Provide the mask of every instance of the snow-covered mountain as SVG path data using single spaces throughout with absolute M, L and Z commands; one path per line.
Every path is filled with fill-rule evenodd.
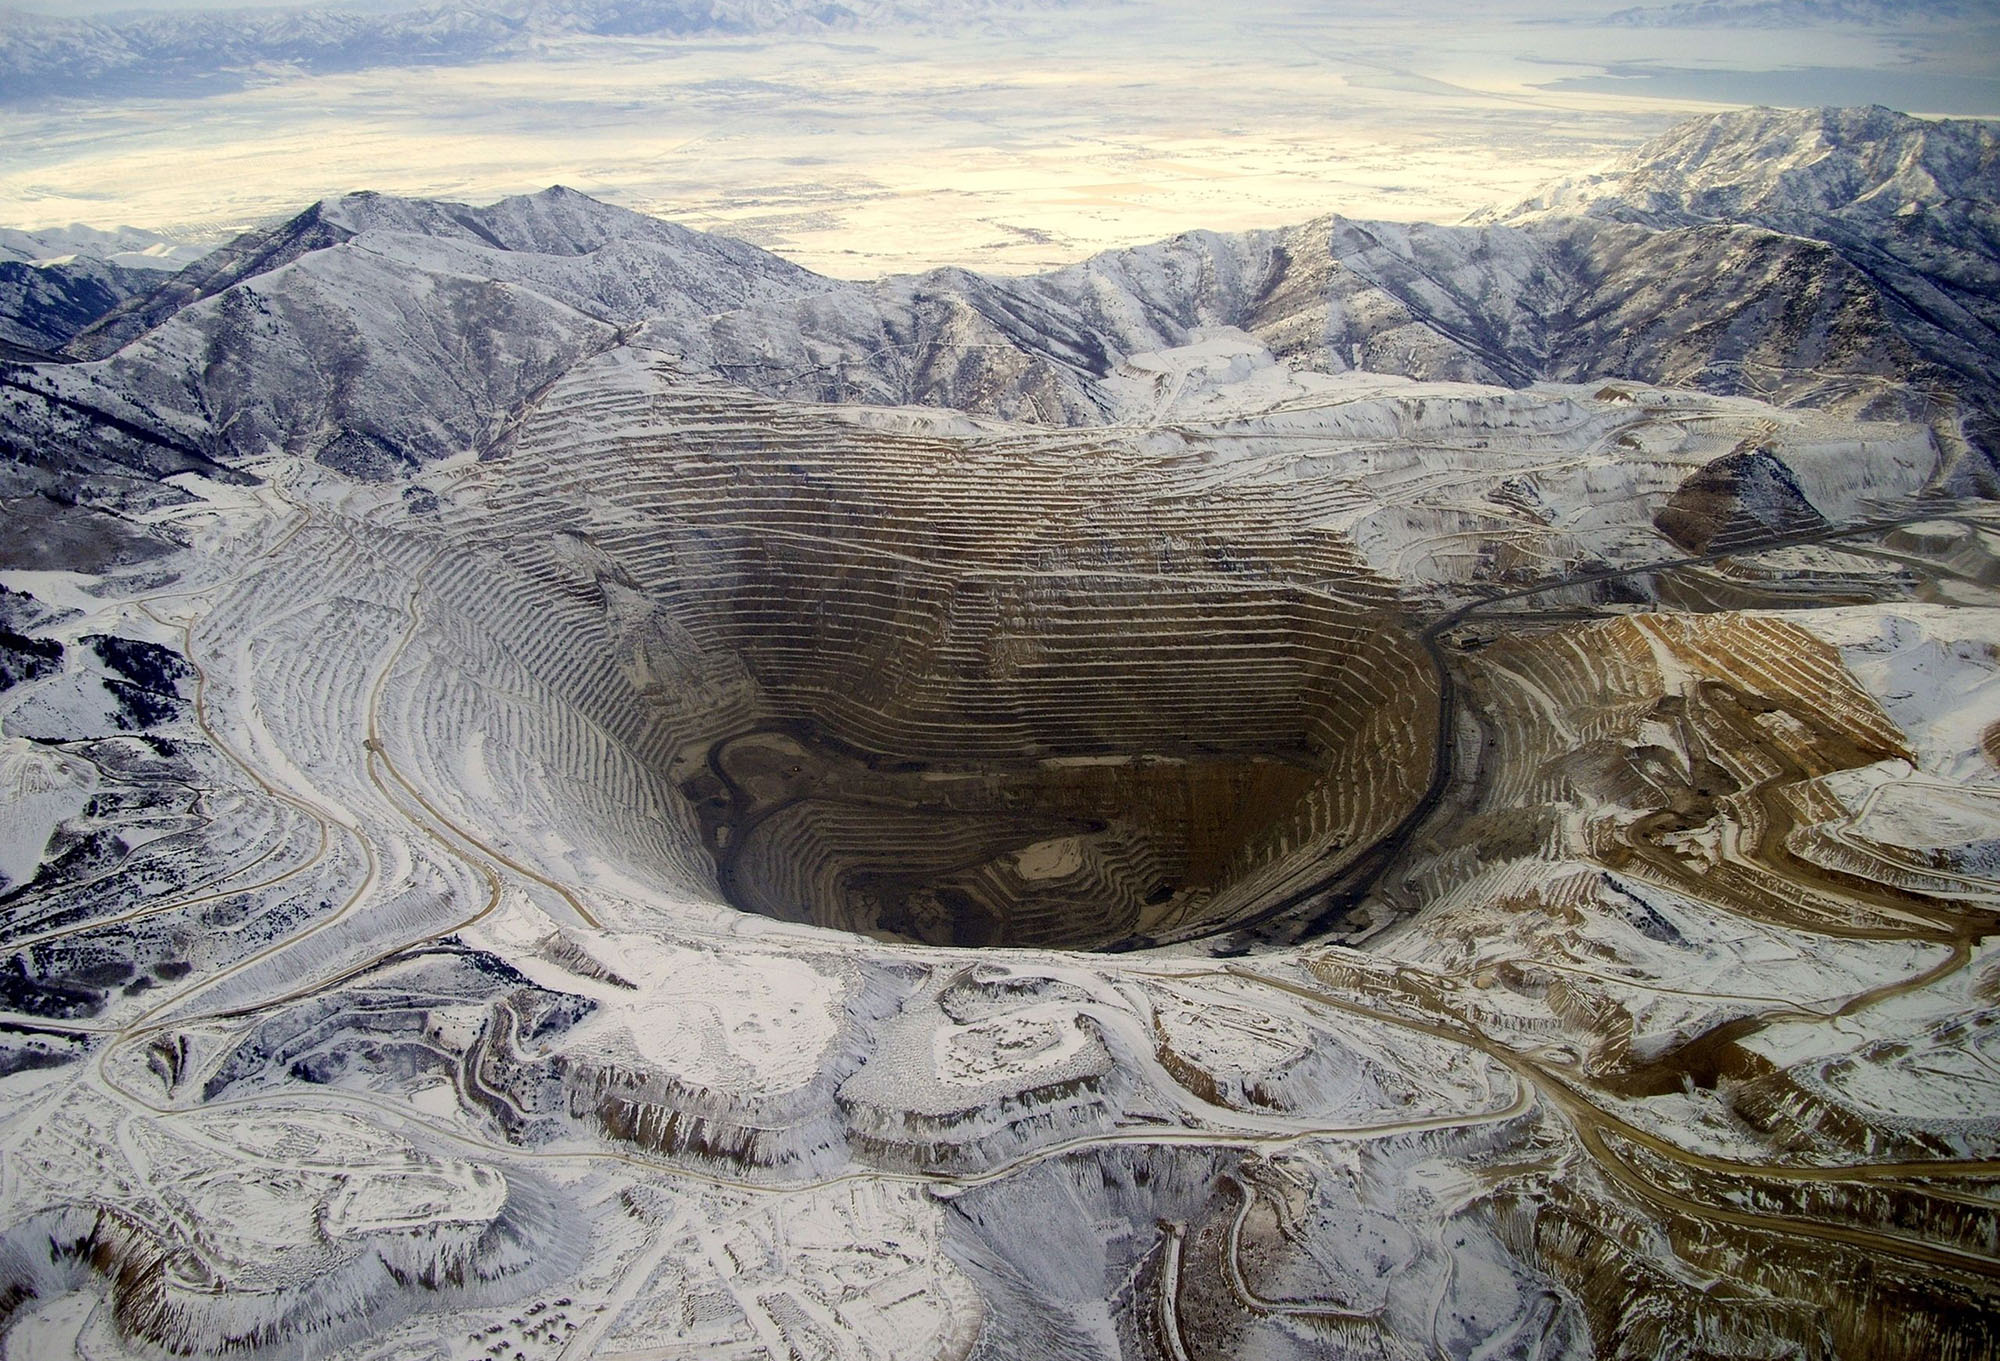
M 1507 222 L 1619 221 L 1662 230 L 1740 226 L 1827 246 L 1840 268 L 1800 282 L 1799 292 L 1856 289 L 1921 363 L 1911 377 L 1929 389 L 1968 393 L 1984 424 L 1991 419 L 2000 371 L 2000 124 L 1974 120 L 1928 120 L 1872 107 L 1794 111 L 1757 109 L 1693 119 L 1649 143 L 1605 174 L 1565 182 L 1502 216 Z
M 1826 240 L 1844 226 L 1878 232 L 1906 219 L 1946 212 L 1952 221 L 1983 225 L 1991 245 L 1994 191 L 2000 187 L 2000 125 L 1978 120 L 1926 120 L 1875 106 L 1794 110 L 1757 108 L 1690 119 L 1639 148 L 1603 173 L 1563 182 L 1498 217 L 1513 222 L 1537 217 L 1590 215 L 1659 226 L 1721 221 L 1747 223 Z
M 42 370 L 15 380 L 17 402 L 101 412 L 121 430 L 157 430 L 165 441 L 232 463 L 282 449 L 360 473 L 380 473 L 491 443 L 532 396 L 580 359 L 614 345 L 639 321 L 693 332 L 730 309 L 829 288 L 832 284 L 740 241 L 692 232 L 559 189 L 478 209 L 362 194 L 314 206 L 286 224 L 247 235 L 103 319 L 74 342 L 76 355 L 108 355 L 101 363 Z
M 315 205 L 286 224 L 248 234 L 102 316 L 67 345 L 76 365 L 17 372 L 6 381 L 11 432 L 96 416 L 122 440 L 146 437 L 228 464 L 280 450 L 375 474 L 495 444 L 536 393 L 573 365 L 638 333 L 698 371 L 785 399 L 931 405 L 1062 426 L 1121 420 L 1130 400 L 1123 358 L 1189 344 L 1211 327 L 1245 331 L 1292 368 L 1516 385 L 1623 378 L 1879 416 L 1936 420 L 1991 454 L 2000 399 L 1993 128 L 1853 109 L 1795 116 L 1762 111 L 1692 122 L 1597 181 L 1560 187 L 1498 220 L 1446 228 L 1324 219 L 1292 229 L 1228 235 L 1196 232 L 1023 279 L 949 269 L 862 285 L 821 278 L 743 242 L 689 231 L 558 188 L 480 208 L 361 194 Z M 1960 471 L 1986 477 L 1985 454 Z
M 207 254 L 207 248 L 137 228 L 123 227 L 105 230 L 74 223 L 68 227 L 33 231 L 0 228 L 0 360 L 44 360 L 114 308 L 158 285 L 161 275 L 176 272 Z
M 0 227 L 0 262 L 16 262 L 42 266 L 70 264 L 86 260 L 100 261 L 129 269 L 174 272 L 207 254 L 208 247 L 142 229 L 124 226 L 106 230 L 79 224 L 64 227 L 32 231 Z
M 156 272 L 135 270 L 97 260 L 81 259 L 64 264 L 34 265 L 11 261 L 0 262 L 0 348 L 0 358 L 32 361 L 47 360 L 83 330 L 126 300 L 148 291 L 157 278 Z

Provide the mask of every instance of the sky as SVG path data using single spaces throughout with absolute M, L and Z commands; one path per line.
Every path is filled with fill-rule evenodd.
M 188 12 L 193 11 L 226 12 L 250 9 L 297 9 L 301 8 L 383 10 L 399 8 L 397 0 L 334 0 L 316 5 L 295 0 L 11 0 L 5 7 L 22 12 L 71 17 L 98 17 L 139 12 Z
M 1913 6 L 1892 0 L 1704 0 L 1700 8 L 1617 15 L 1620 6 L 1553 0 L 1496 6 L 1432 0 L 1243 0 L 1224 11 L 1206 0 L 940 0 L 899 9 L 887 0 L 848 0 L 861 22 L 638 37 L 593 33 L 544 17 L 498 46 L 452 48 L 442 59 L 394 41 L 339 47 L 339 60 L 296 57 L 280 13 L 176 0 L 177 19 L 149 21 L 155 35 L 207 22 L 176 56 L 121 67 L 47 19 L 0 9 L 0 226 L 133 225 L 208 241 L 356 188 L 481 202 L 558 183 L 704 229 L 730 231 L 825 272 L 852 278 L 951 264 L 1018 273 L 1188 229 L 1280 226 L 1327 214 L 1444 222 L 1525 198 L 1552 180 L 1595 168 L 1687 115 L 1747 104 L 1880 103 L 1929 114 L 2000 115 L 2000 20 L 1991 4 Z M 130 7 L 96 0 L 35 0 L 66 19 Z

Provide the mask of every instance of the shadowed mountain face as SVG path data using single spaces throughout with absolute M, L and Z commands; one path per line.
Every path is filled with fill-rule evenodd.
M 1740 224 L 1828 246 L 1849 272 L 1822 285 L 1864 292 L 1889 329 L 1912 349 L 1919 385 L 1967 396 L 1983 438 L 1991 447 L 2000 331 L 2000 127 L 1975 121 L 1925 121 L 1875 107 L 1796 111 L 1754 110 L 1697 120 L 1668 132 L 1604 175 L 1565 183 L 1506 215 L 1510 222 L 1584 216 L 1666 230 L 1708 224 Z
M 74 337 L 130 298 L 149 290 L 158 280 L 149 273 L 92 260 L 79 260 L 63 265 L 36 265 L 24 262 L 0 261 L 0 347 L 0 360 L 38 362 L 51 361 Z

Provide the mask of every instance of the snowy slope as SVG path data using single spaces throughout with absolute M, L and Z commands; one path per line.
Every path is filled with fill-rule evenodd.
M 365 474 L 441 457 L 490 442 L 525 401 L 579 358 L 615 344 L 622 329 L 649 317 L 682 326 L 746 302 L 829 287 L 822 280 L 741 242 L 700 235 L 560 189 L 482 209 L 363 195 L 316 205 L 287 224 L 241 238 L 85 333 L 72 348 L 81 355 L 116 352 L 107 362 L 48 373 L 42 391 L 234 460 L 284 449 Z
M 1864 279 L 1886 321 L 1932 372 L 1916 375 L 1922 382 L 1966 395 L 1990 446 L 1996 393 L 2000 388 L 2000 124 L 1973 120 L 1926 120 L 1873 107 L 1790 111 L 1757 109 L 1698 118 L 1669 131 L 1602 175 L 1562 183 L 1504 215 L 1505 221 L 1526 222 L 1582 217 L 1670 229 L 1706 224 L 1741 224 L 1825 244 Z
M 1679 124 L 1601 174 L 1562 182 L 1500 216 L 1515 221 L 1544 216 L 1603 216 L 1660 227 L 1703 221 L 1740 221 L 1827 240 L 1838 223 L 1883 225 L 1890 219 L 1946 210 L 1991 223 L 1996 188 L 2000 188 L 2000 125 L 1977 120 L 1926 120 L 1875 107 L 1794 110 L 1758 108 L 1706 116 Z

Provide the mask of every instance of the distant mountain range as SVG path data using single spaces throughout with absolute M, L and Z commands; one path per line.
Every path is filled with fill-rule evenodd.
M 39 265 L 62 264 L 84 260 L 96 260 L 130 269 L 174 271 L 205 255 L 209 248 L 141 229 L 124 226 L 107 230 L 74 223 L 67 227 L 35 231 L 0 228 L 0 261 Z
M 5 494 L 109 495 L 180 467 L 228 468 L 281 451 L 368 476 L 501 445 L 535 395 L 580 360 L 634 340 L 676 353 L 684 367 L 785 399 L 941 406 L 1044 424 L 1091 425 L 1116 418 L 1121 357 L 1185 344 L 1205 327 L 1238 327 L 1294 368 L 1505 384 L 1621 378 L 1932 423 L 1945 441 L 1970 440 L 1958 465 L 1966 487 L 1993 489 L 2000 442 L 2000 137 L 1994 125 L 1861 110 L 1726 113 L 1680 125 L 1605 174 L 1564 184 L 1483 223 L 1419 227 L 1326 217 L 1295 228 L 1228 235 L 1198 231 L 1024 279 L 950 269 L 859 284 L 823 278 L 740 241 L 693 232 L 559 188 L 481 208 L 360 193 L 316 204 L 286 223 L 247 234 L 162 282 L 84 265 L 2 281 L 6 337 L 26 359 L 61 349 L 64 362 L 17 365 L 0 376 Z
M 25 360 L 46 359 L 78 332 L 128 298 L 150 290 L 163 272 L 172 273 L 207 254 L 206 248 L 130 227 L 103 230 L 80 225 L 35 232 L 0 228 L 0 359 Z

